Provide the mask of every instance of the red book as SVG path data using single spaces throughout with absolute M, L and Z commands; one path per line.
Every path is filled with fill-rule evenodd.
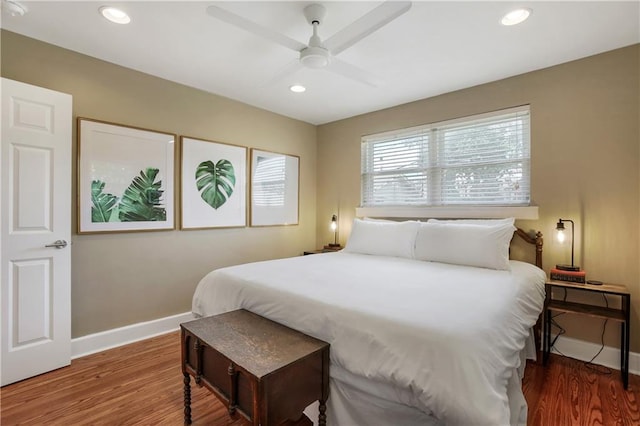
M 550 271 L 550 278 L 553 280 L 557 280 L 570 282 L 581 283 L 586 283 L 586 271 L 570 271 L 560 270 L 553 267 Z

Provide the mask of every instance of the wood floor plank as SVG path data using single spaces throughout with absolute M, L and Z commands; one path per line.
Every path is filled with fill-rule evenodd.
M 183 421 L 183 385 L 180 367 L 180 341 L 178 332 L 161 336 L 74 360 L 71 365 L 0 389 L 0 425 L 180 425 Z M 528 426 L 565 426 L 569 425 L 590 426 L 640 426 L 640 376 L 630 375 L 629 390 L 623 390 L 619 371 L 615 370 L 608 374 L 602 369 L 591 370 L 580 361 L 553 355 L 547 367 L 532 363 L 527 365 L 523 388 L 529 407 Z M 231 419 L 223 405 L 204 388 L 197 387 L 192 380 L 192 416 L 194 425 L 233 426 L 247 426 L 248 422 L 241 419 Z
M 640 412 L 638 408 L 638 395 L 640 395 L 640 376 L 630 374 L 628 390 L 624 390 L 619 371 L 597 366 L 590 368 L 583 362 L 552 354 L 547 367 L 532 363 L 528 364 L 523 384 L 523 388 L 529 407 L 528 426 L 566 425 L 595 426 L 640 426 Z

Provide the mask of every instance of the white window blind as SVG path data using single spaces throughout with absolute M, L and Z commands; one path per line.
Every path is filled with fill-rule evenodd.
M 257 163 L 253 179 L 253 184 L 252 189 L 253 193 L 252 197 L 257 206 L 283 206 L 285 195 L 285 156 L 279 156 L 275 157 L 257 157 Z
M 525 106 L 491 113 L 364 137 L 362 141 L 361 176 L 362 192 L 362 207 L 387 206 L 502 205 L 528 205 L 530 200 L 530 142 L 529 107 Z

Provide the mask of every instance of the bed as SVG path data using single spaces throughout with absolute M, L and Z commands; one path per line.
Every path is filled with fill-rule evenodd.
M 545 274 L 540 268 L 542 240 L 513 227 L 513 222 L 484 224 L 468 223 L 369 222 L 356 219 L 346 248 L 339 252 L 252 263 L 214 270 L 201 280 L 193 297 L 193 313 L 197 316 L 207 316 L 243 308 L 331 344 L 330 394 L 327 412 L 329 425 L 526 425 L 527 409 L 521 387 L 521 379 L 526 356 L 534 355 L 532 332 L 543 306 Z M 509 259 L 509 243 L 514 232 L 536 246 L 537 265 Z M 316 418 L 309 407 L 310 418 Z

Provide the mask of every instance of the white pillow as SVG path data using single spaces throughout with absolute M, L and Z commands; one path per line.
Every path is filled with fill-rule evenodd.
M 377 222 L 387 222 L 398 223 L 398 221 L 396 221 L 385 219 L 376 218 L 368 217 L 364 217 L 363 219 L 364 221 Z
M 470 224 L 491 226 L 500 225 L 504 225 L 508 224 L 513 226 L 515 222 L 515 218 L 505 218 L 503 219 L 428 219 L 427 223 L 457 224 Z
M 415 246 L 415 259 L 501 270 L 509 270 L 509 245 L 516 228 L 510 224 L 501 224 L 490 226 L 471 224 L 438 223 L 429 222 L 420 224 Z
M 352 230 L 344 251 L 347 252 L 396 257 L 413 258 L 414 248 L 416 237 L 420 224 L 414 221 L 395 222 L 377 221 L 366 221 L 358 219 L 354 219 Z

